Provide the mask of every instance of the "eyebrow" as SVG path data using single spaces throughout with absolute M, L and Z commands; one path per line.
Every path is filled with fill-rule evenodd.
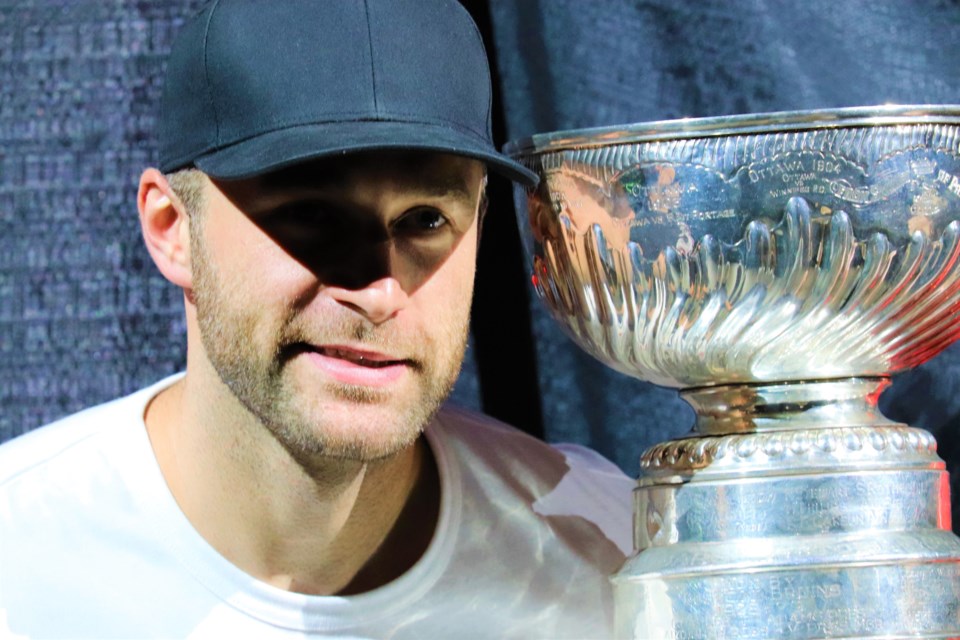
M 449 197 L 471 201 L 475 195 L 469 187 L 466 180 L 459 176 L 452 175 L 448 175 L 439 180 L 431 180 L 425 183 L 416 185 L 414 188 L 421 191 L 425 194 L 434 197 L 445 198 Z

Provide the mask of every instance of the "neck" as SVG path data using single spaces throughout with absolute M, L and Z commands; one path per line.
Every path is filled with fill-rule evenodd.
M 437 520 L 439 489 L 433 459 L 423 439 L 392 456 L 371 463 L 314 456 L 307 465 L 294 459 L 258 420 L 239 403 L 217 377 L 189 375 L 159 395 L 146 410 L 147 429 L 161 469 L 175 499 L 195 528 L 221 555 L 252 576 L 283 589 L 313 594 L 357 593 L 383 585 L 406 571 L 425 551 Z

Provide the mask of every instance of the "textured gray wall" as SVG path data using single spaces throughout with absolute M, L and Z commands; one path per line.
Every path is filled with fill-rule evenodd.
M 154 104 L 159 90 L 157 79 L 171 35 L 183 10 L 162 2 L 104 2 L 93 0 L 0 3 L 0 354 L 0 440 L 67 413 L 121 394 L 179 369 L 183 360 L 182 331 L 180 295 L 155 272 L 138 236 L 134 195 L 139 170 L 153 159 Z

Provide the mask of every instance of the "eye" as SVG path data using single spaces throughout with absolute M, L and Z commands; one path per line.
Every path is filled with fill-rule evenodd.
M 425 207 L 416 209 L 406 213 L 396 221 L 393 225 L 394 230 L 402 234 L 408 234 L 412 235 L 432 233 L 442 229 L 445 226 L 449 225 L 449 222 L 442 212 L 434 208 Z

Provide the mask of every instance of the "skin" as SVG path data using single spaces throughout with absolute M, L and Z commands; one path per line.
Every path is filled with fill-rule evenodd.
M 186 376 L 152 401 L 144 419 L 159 465 L 176 500 L 197 531 L 228 560 L 255 577 L 281 588 L 312 594 L 356 593 L 380 586 L 404 572 L 423 554 L 435 526 L 439 501 L 437 470 L 420 434 L 457 377 L 466 340 L 477 247 L 479 210 L 486 173 L 479 162 L 450 155 L 375 153 L 313 162 L 250 180 L 204 182 L 205 211 L 192 220 L 160 172 L 150 168 L 142 174 L 137 202 L 147 248 L 163 275 L 185 291 L 188 351 Z

